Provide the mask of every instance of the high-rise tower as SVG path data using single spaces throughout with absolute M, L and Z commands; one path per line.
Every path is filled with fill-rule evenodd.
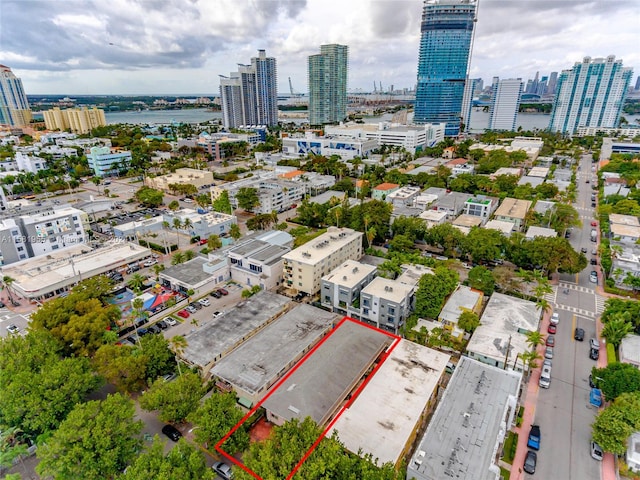
M 446 123 L 445 135 L 451 136 L 459 134 L 462 108 L 462 102 L 472 43 L 476 6 L 475 0 L 425 0 L 421 26 L 421 35 L 414 120 L 417 123 Z
M 611 55 L 605 59 L 585 57 L 581 63 L 576 63 L 572 69 L 562 71 L 557 82 L 557 92 L 554 102 L 549 128 L 553 132 L 572 134 L 580 127 L 595 127 L 612 128 L 617 127 L 632 74 L 632 69 L 623 67 L 622 60 L 615 60 L 615 56 Z
M 238 64 L 238 72 L 232 72 L 229 77 L 220 75 L 220 91 L 222 104 L 223 122 L 226 128 L 236 128 L 243 125 L 263 125 L 272 126 L 278 124 L 277 105 L 277 70 L 275 58 L 266 56 L 265 50 L 258 50 L 258 57 L 251 58 L 251 65 Z
M 347 116 L 347 90 L 348 68 L 348 47 L 344 45 L 331 44 L 322 46 L 320 54 L 312 55 L 308 57 L 309 107 L 309 120 L 311 125 L 319 125 L 343 121 Z
M 19 126 L 27 125 L 31 120 L 32 116 L 26 95 L 23 90 L 22 81 L 14 75 L 10 68 L 0 64 L 0 125 Z
M 522 81 L 519 77 L 518 79 L 507 79 L 499 80 L 492 85 L 492 101 L 490 109 L 489 129 L 494 130 L 515 131 L 517 116 L 523 89 L 523 85 Z

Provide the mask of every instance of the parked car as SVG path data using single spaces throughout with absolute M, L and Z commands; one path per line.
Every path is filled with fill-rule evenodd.
M 537 425 L 532 425 L 529 434 L 528 438 L 527 447 L 531 448 L 535 450 L 540 450 L 541 434 L 540 427 Z
M 590 451 L 591 449 L 591 457 L 595 459 L 595 460 L 602 461 L 603 459 L 604 454 L 602 449 L 596 442 L 592 441 Z
M 214 311 L 216 312 L 213 312 L 212 317 L 215 318 L 216 318 L 222 315 L 222 312 L 218 311 Z
M 203 245 L 207 244 L 208 240 L 209 239 L 203 238 L 205 239 L 200 239 L 198 242 L 199 245 Z
M 586 254 L 588 250 L 587 249 L 586 247 L 582 247 L 581 249 L 581 253 L 582 253 Z
M 0 308 L 5 308 L 5 304 L 2 302 L 0 302 Z
M 589 358 L 593 360 L 598 360 L 599 358 L 599 350 L 592 348 L 590 349 Z
M 546 347 L 545 349 L 544 358 L 547 359 L 553 359 L 554 352 L 552 347 Z
M 197 312 L 197 308 L 196 308 L 191 304 L 186 307 L 185 308 L 186 311 L 192 314 L 195 314 Z
M 151 325 L 148 329 L 149 333 L 156 334 L 161 333 L 161 329 L 156 325 Z
M 210 303 L 208 299 L 204 298 L 200 299 L 199 298 L 198 302 L 200 305 L 205 306 L 205 307 L 210 305 Z
M 590 374 L 588 378 L 589 386 L 591 388 L 596 388 L 596 384 L 593 381 L 592 375 Z
M 222 288 L 219 288 L 217 289 L 218 293 L 219 293 L 224 296 L 228 295 L 229 293 L 226 289 Z
M 555 334 L 557 332 L 557 328 L 556 325 L 550 324 L 547 330 L 549 334 Z
M 136 272 L 140 270 L 140 266 L 136 264 L 135 265 L 131 265 L 127 268 L 126 273 L 129 274 Z
M 591 283 L 598 283 L 598 276 L 596 270 L 590 272 L 590 274 L 589 279 Z
M 584 339 L 585 333 L 583 329 L 578 327 L 577 327 L 574 332 L 574 339 L 578 341 L 583 341 Z
M 526 456 L 523 469 L 526 473 L 530 474 L 534 474 L 535 472 L 537 461 L 537 455 L 535 451 L 529 450 L 526 455 Z
M 597 226 L 597 222 L 596 221 L 592 221 L 590 225 L 593 227 L 596 227 Z M 593 200 L 593 197 L 592 198 Z
M 144 328 L 139 328 L 137 331 L 138 336 L 142 337 L 143 336 L 149 333 L 149 329 L 142 327 Z
M 589 342 L 590 344 L 590 348 L 596 349 L 599 350 L 600 346 L 600 345 L 599 341 L 595 338 L 591 337 Z
M 165 425 L 162 429 L 162 433 L 172 440 L 172 441 L 177 442 L 182 436 L 181 432 L 171 425 Z
M 547 366 L 552 367 L 552 360 L 550 359 L 544 359 L 543 364 L 543 366 Z
M 146 261 L 142 264 L 146 267 L 149 267 L 154 265 L 158 263 L 156 259 L 150 259 Z
M 204 307 L 200 304 L 196 302 L 193 302 L 188 305 L 198 310 L 199 310 L 203 308 Z
M 549 347 L 554 347 L 555 345 L 555 336 L 553 335 L 549 335 L 546 340 L 546 346 Z
M 19 327 L 13 324 L 11 324 L 6 327 L 7 331 L 11 334 L 18 334 L 20 331 Z
M 156 326 L 162 330 L 163 330 L 167 329 L 169 325 L 163 320 L 161 320 L 156 323 Z
M 210 296 L 216 298 L 221 298 L 222 294 L 220 294 L 217 290 L 213 290 L 215 291 L 210 292 Z
M 559 323 L 559 314 L 556 312 L 554 312 L 551 317 L 550 319 L 550 323 L 557 326 Z
M 223 462 L 217 462 L 211 467 L 217 474 L 225 480 L 230 480 L 234 477 L 230 466 Z
M 593 257 L 592 259 L 591 257 L 590 264 L 593 265 L 597 265 L 597 258 Z
M 177 325 L 178 322 L 174 318 L 170 317 L 167 317 L 164 319 L 169 326 L 173 326 Z
M 188 311 L 184 309 L 177 312 L 177 315 L 183 318 L 189 318 L 190 315 Z

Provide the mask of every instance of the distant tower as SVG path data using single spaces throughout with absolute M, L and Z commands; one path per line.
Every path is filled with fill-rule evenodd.
M 446 123 L 445 135 L 454 136 L 459 133 L 462 109 L 462 103 L 472 45 L 476 7 L 476 0 L 429 0 L 424 3 L 421 26 L 421 35 L 414 119 L 414 123 Z
M 594 127 L 613 128 L 617 127 L 632 74 L 632 69 L 623 67 L 622 60 L 615 60 L 615 56 L 611 55 L 605 59 L 585 57 L 581 63 L 576 63 L 572 69 L 562 71 L 557 81 L 557 92 L 554 102 L 549 128 L 553 132 L 572 134 L 580 127 Z
M 276 58 L 266 56 L 265 50 L 258 50 L 258 57 L 251 58 L 251 65 L 238 64 L 238 72 L 232 72 L 229 77 L 220 75 L 220 92 L 222 105 L 223 123 L 227 128 L 236 128 L 243 125 L 261 125 L 272 126 L 278 124 L 277 109 L 277 75 Z
M 519 77 L 518 79 L 505 79 L 494 82 L 492 92 L 492 101 L 490 109 L 489 130 L 515 131 L 516 126 L 517 116 L 521 97 L 523 90 L 523 85 L 522 81 Z
M 19 126 L 29 125 L 32 116 L 26 95 L 24 92 L 21 79 L 15 76 L 9 67 L 0 64 L 0 125 Z
M 347 90 L 348 68 L 348 46 L 335 44 L 320 46 L 320 54 L 308 56 L 309 107 L 309 121 L 311 125 L 319 125 L 342 122 L 347 116 Z
M 461 119 L 462 117 L 462 131 L 468 132 L 470 129 L 470 119 L 471 115 L 474 92 L 478 91 L 477 90 L 477 83 L 479 79 L 467 79 L 465 86 L 463 97 L 462 106 Z
M 549 80 L 547 88 L 547 93 L 552 95 L 556 93 L 557 81 L 558 76 L 558 72 L 551 72 L 550 77 L 549 75 Z
M 635 86 L 635 90 L 638 91 L 640 90 L 640 76 L 638 76 L 636 80 Z

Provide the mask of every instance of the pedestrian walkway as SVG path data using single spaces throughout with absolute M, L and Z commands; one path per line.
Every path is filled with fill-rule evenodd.
M 575 307 L 571 306 L 563 305 L 555 305 L 555 308 L 559 310 L 568 311 L 580 316 L 585 317 L 592 320 L 595 320 L 596 314 L 595 312 Z
M 594 294 L 596 293 L 594 289 L 577 285 L 573 283 L 565 282 L 560 282 L 559 284 L 559 288 L 566 289 L 583 292 L 583 293 Z
M 554 285 L 551 285 L 552 291 L 553 292 L 545 293 L 544 295 L 544 299 L 552 305 L 555 305 L 558 291 L 558 286 Z
M 606 302 L 607 298 L 600 295 L 596 295 L 596 315 L 599 316 L 604 312 L 606 306 Z

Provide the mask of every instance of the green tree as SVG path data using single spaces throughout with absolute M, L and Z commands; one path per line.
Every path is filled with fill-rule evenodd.
M 495 278 L 491 270 L 483 266 L 476 266 L 471 269 L 468 274 L 468 282 L 470 287 L 482 291 L 485 295 L 490 295 L 494 292 L 496 284 Z
M 145 377 L 149 384 L 159 377 L 173 372 L 175 368 L 174 361 L 174 355 L 169 346 L 169 342 L 163 335 L 146 335 L 141 338 L 140 343 L 145 356 L 148 360 L 146 365 Z
M 247 211 L 251 211 L 260 204 L 260 202 L 256 188 L 248 187 L 241 187 L 237 192 L 235 197 L 239 207 Z
M 402 234 L 398 234 L 393 237 L 389 242 L 389 248 L 391 251 L 408 252 L 415 250 L 414 242 L 411 238 L 407 236 Z
M 214 234 L 208 237 L 207 242 L 207 246 L 210 250 L 214 250 L 218 249 L 222 247 L 222 242 L 219 236 Z
M 149 187 L 143 186 L 136 192 L 134 196 L 140 203 L 146 207 L 152 208 L 156 208 L 163 204 L 163 192 Z
M 178 201 L 176 200 L 172 200 L 168 205 L 169 210 L 174 211 L 174 212 L 180 209 L 180 205 Z
M 9 468 L 13 466 L 14 461 L 22 456 L 27 454 L 28 448 L 26 444 L 21 442 L 19 436 L 22 432 L 18 427 L 10 427 L 8 428 L 3 428 L 0 432 L 0 471 L 4 468 Z M 25 468 L 25 474 L 27 472 L 23 462 L 23 468 Z M 19 480 L 21 476 L 14 477 Z M 3 478 L 10 478 L 9 475 Z
M 499 259 L 502 255 L 503 246 L 505 239 L 501 232 L 497 230 L 474 227 L 469 233 L 462 242 L 464 250 L 469 253 L 473 260 L 477 262 L 484 262 Z
M 594 367 L 592 370 L 592 380 L 597 387 L 601 389 L 607 401 L 612 401 L 622 394 L 640 391 L 640 370 L 631 364 L 615 362 L 608 365 L 604 368 L 600 369 Z
M 176 479 L 185 480 L 213 480 L 215 476 L 212 470 L 207 466 L 204 454 L 182 438 L 178 442 L 165 456 L 164 451 L 164 443 L 156 436 L 152 444 L 147 450 L 136 457 L 132 464 L 128 466 L 125 473 L 118 478 L 122 480 Z
M 429 318 L 433 319 L 437 318 L 443 306 L 446 299 L 455 289 L 459 280 L 457 272 L 449 269 L 443 266 L 439 266 L 434 269 L 434 274 L 426 274 L 421 277 L 416 294 L 416 302 L 415 313 L 422 318 Z
M 186 250 L 183 255 L 184 256 L 184 260 L 187 261 L 192 260 L 194 257 L 195 259 L 196 253 L 192 250 Z
M 480 324 L 480 320 L 478 316 L 475 312 L 469 311 L 463 311 L 460 315 L 458 319 L 458 326 L 468 333 L 473 333 Z
M 189 414 L 197 409 L 201 398 L 205 392 L 200 376 L 189 371 L 182 374 L 179 378 L 172 382 L 165 382 L 161 379 L 155 381 L 152 385 L 140 398 L 140 406 L 147 411 L 159 410 L 159 417 L 162 421 L 176 423 L 181 422 L 186 419 Z
M 177 265 L 185 262 L 185 253 L 183 252 L 175 252 L 171 260 L 171 265 Z
M 93 359 L 93 363 L 95 370 L 110 383 L 116 386 L 119 391 L 129 393 L 141 390 L 145 385 L 147 366 L 149 362 L 149 358 L 137 349 L 139 353 L 135 352 L 133 348 L 124 348 L 118 345 L 103 345 L 97 351 Z
M 609 316 L 602 330 L 602 336 L 617 349 L 623 339 L 629 334 L 633 332 L 634 327 L 631 321 L 629 312 L 625 312 L 613 316 Z
M 215 445 L 243 418 L 244 414 L 237 405 L 235 393 L 214 393 L 195 411 L 189 415 L 189 421 L 198 427 L 194 431 L 196 441 L 208 447 Z M 223 443 L 223 449 L 230 453 L 242 452 L 249 447 L 249 435 L 247 430 L 242 426 Z
M 127 286 L 129 286 L 135 293 L 140 293 L 145 284 L 146 278 L 139 273 L 134 273 L 127 282 Z
M 233 223 L 230 227 L 229 233 L 232 238 L 236 241 L 241 237 L 241 232 L 239 226 L 235 223 Z
M 640 430 L 640 392 L 633 392 L 631 393 L 623 393 L 616 398 L 613 403 L 600 412 L 597 416 L 592 426 L 592 438 L 596 442 L 606 451 L 617 455 L 621 455 L 625 453 L 627 449 L 627 441 L 629 436 L 635 431 Z
M 532 350 L 536 350 L 538 345 L 541 345 L 545 343 L 545 338 L 543 334 L 536 330 L 534 331 L 530 331 L 526 333 L 526 342 Z
M 119 394 L 110 395 L 103 401 L 93 401 L 78 404 L 48 440 L 38 448 L 37 455 L 40 461 L 35 470 L 42 476 L 50 476 L 56 479 L 76 478 L 101 480 L 114 477 L 125 468 L 128 463 L 136 457 L 142 443 L 139 437 L 143 425 L 142 421 L 134 421 L 135 409 L 132 401 Z
M 445 255 L 454 257 L 462 245 L 464 237 L 464 234 L 447 222 L 443 224 L 437 225 L 427 230 L 425 237 L 425 240 L 431 245 L 436 246 L 442 249 Z
M 213 210 L 217 212 L 228 214 L 232 214 L 233 212 L 232 206 L 230 201 L 228 191 L 224 189 L 218 196 L 217 198 L 213 200 L 212 205 Z

